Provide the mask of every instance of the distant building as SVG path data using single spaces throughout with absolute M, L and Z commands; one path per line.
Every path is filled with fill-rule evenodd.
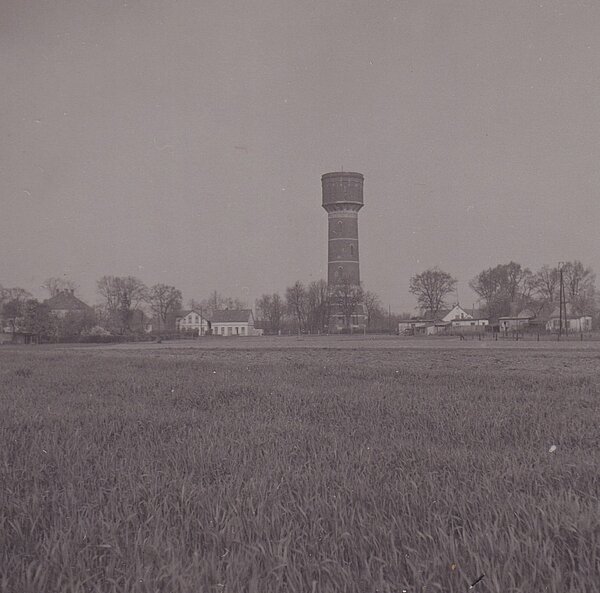
M 463 330 L 472 330 L 476 328 L 484 328 L 489 325 L 489 320 L 486 318 L 474 318 L 472 317 L 468 319 L 455 319 L 450 322 L 450 327 L 453 329 L 457 328 Z
M 461 333 L 468 331 L 480 331 L 489 325 L 489 320 L 480 316 L 479 311 L 477 311 L 476 316 L 468 312 L 458 304 L 450 309 L 439 310 L 435 315 L 430 311 L 425 311 L 423 317 L 405 320 L 401 320 L 398 325 L 399 334 L 424 335 L 447 334 L 455 333 L 455 329 Z
M 212 331 L 213 335 L 228 336 L 249 336 L 262 335 L 262 330 L 255 329 L 255 323 L 253 314 L 251 309 L 235 310 L 226 310 L 214 312 L 211 318 Z
M 199 336 L 208 335 L 211 325 L 210 321 L 204 317 L 201 311 L 195 309 L 182 311 L 176 318 L 176 330 L 179 332 L 189 332 Z
M 570 304 L 566 304 L 566 321 L 563 317 L 562 322 L 563 331 L 565 330 L 573 332 L 583 332 L 592 330 L 592 317 L 588 315 L 580 315 L 573 312 Z M 556 307 L 552 312 L 546 324 L 546 330 L 554 332 L 558 332 L 560 328 L 561 318 L 559 307 Z
M 512 316 L 503 316 L 498 318 L 498 323 L 500 331 L 505 332 L 525 328 L 530 326 L 536 317 L 536 315 L 531 309 L 524 309 L 516 315 Z
M 82 316 L 93 312 L 92 308 L 74 295 L 74 289 L 65 289 L 43 302 L 49 307 L 51 313 L 60 318 L 64 318 L 69 314 L 78 314 Z
M 427 335 L 427 328 L 433 326 L 435 323 L 435 319 L 413 318 L 398 321 L 398 333 L 401 335 Z

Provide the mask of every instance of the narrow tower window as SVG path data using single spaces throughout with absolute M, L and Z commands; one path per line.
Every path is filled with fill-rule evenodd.
M 350 247 L 350 252 L 351 256 L 354 256 L 354 247 L 352 244 Z

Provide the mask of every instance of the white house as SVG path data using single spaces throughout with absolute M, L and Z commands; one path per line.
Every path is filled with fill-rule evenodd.
M 231 310 L 227 309 L 222 311 L 217 311 L 213 313 L 211 321 L 213 335 L 226 336 L 251 336 L 262 335 L 262 330 L 255 329 L 255 322 L 252 310 L 248 309 L 238 310 Z
M 477 319 L 472 317 L 468 319 L 455 319 L 450 322 L 452 328 L 456 328 L 463 329 L 468 328 L 468 329 L 485 327 L 489 325 L 489 319 Z
M 441 310 L 434 316 L 431 311 L 425 312 L 424 318 L 416 318 L 400 321 L 398 327 L 399 334 L 422 334 L 431 335 L 448 333 L 448 330 L 457 328 L 462 331 L 467 330 L 479 329 L 489 325 L 489 320 L 477 317 L 469 313 L 458 304 L 449 310 Z
M 180 332 L 192 332 L 195 334 L 200 336 L 208 334 L 210 327 L 209 321 L 199 311 L 192 309 L 194 310 L 182 311 L 181 313 L 176 319 L 176 330 Z
M 446 322 L 450 322 L 456 320 L 464 320 L 462 319 L 472 320 L 473 316 L 468 313 L 461 307 L 457 303 L 451 310 L 447 311 L 440 311 L 441 321 Z
M 563 330 L 575 332 L 583 332 L 592 330 L 592 320 L 591 316 L 585 315 L 580 315 L 573 313 L 569 303 L 566 306 L 566 319 L 562 318 Z M 546 328 L 548 331 L 559 332 L 561 320 L 560 310 L 557 306 L 552 313 L 546 324 Z

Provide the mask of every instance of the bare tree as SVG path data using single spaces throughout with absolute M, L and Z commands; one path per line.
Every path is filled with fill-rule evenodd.
M 363 302 L 364 294 L 363 290 L 360 286 L 355 284 L 347 277 L 343 275 L 336 283 L 332 290 L 331 301 L 338 306 L 344 318 L 345 328 L 352 332 L 352 317 L 358 313 L 358 308 Z
M 163 329 L 167 327 L 169 320 L 174 321 L 173 315 L 177 313 L 181 310 L 182 300 L 182 295 L 181 291 L 172 286 L 159 283 L 151 287 L 148 293 L 148 302 L 152 311 L 159 323 L 159 329 Z
M 381 316 L 382 310 L 380 301 L 379 296 L 375 293 L 371 291 L 364 291 L 363 302 L 365 308 L 366 316 L 366 325 L 369 330 L 372 326 L 373 322 L 375 318 Z
M 299 331 L 305 330 L 306 325 L 307 301 L 307 293 L 303 283 L 297 280 L 294 285 L 286 289 L 286 302 L 288 311 L 295 321 Z
M 46 289 L 50 297 L 54 297 L 61 292 L 66 290 L 69 291 L 75 291 L 77 287 L 76 283 L 68 279 L 64 278 L 55 277 L 51 277 L 43 281 L 42 288 Z
M 121 333 L 131 330 L 131 324 L 135 312 L 141 310 L 141 303 L 148 301 L 148 289 L 142 281 L 132 276 L 123 277 L 103 276 L 97 283 L 97 288 L 98 292 L 105 300 L 106 308 L 112 322 Z
M 236 310 L 245 309 L 247 308 L 247 304 L 238 298 L 226 297 L 221 295 L 218 291 L 214 290 L 207 299 L 205 299 L 199 303 L 200 307 L 205 311 L 208 317 L 212 316 L 214 312 L 226 309 Z
M 487 315 L 494 319 L 511 313 L 511 309 L 529 304 L 530 296 L 533 291 L 532 275 L 530 271 L 513 261 L 483 271 L 470 281 L 469 285 L 484 301 Z
M 198 301 L 192 298 L 187 301 L 187 305 L 188 309 L 193 310 L 199 311 L 202 309 L 206 311 L 205 301 Z
M 310 332 L 324 332 L 326 328 L 329 316 L 329 291 L 327 282 L 321 279 L 310 283 L 306 289 L 307 322 Z
M 531 292 L 531 281 L 532 273 L 528 268 L 524 268 L 519 264 L 512 261 L 502 267 L 506 278 L 506 292 L 510 303 L 516 303 L 520 300 L 526 299 L 527 295 Z
M 35 337 L 38 341 L 41 339 L 56 339 L 58 336 L 58 320 L 51 313 L 48 305 L 41 303 L 34 299 L 27 299 L 22 306 L 22 316 L 19 321 L 19 330 L 31 335 Z
M 557 267 L 549 267 L 548 265 L 544 265 L 535 273 L 533 282 L 535 293 L 539 300 L 544 304 L 553 304 L 557 298 L 559 287 L 559 271 Z
M 430 311 L 434 318 L 444 306 L 446 297 L 454 291 L 456 286 L 457 280 L 447 273 L 435 267 L 414 276 L 410 279 L 410 286 L 409 291 L 416 296 L 419 308 L 423 311 Z
M 595 305 L 595 275 L 590 267 L 585 268 L 581 261 L 577 260 L 563 264 L 563 278 L 565 289 L 566 300 L 571 306 L 573 312 L 580 315 L 594 313 Z
M 33 299 L 33 295 L 28 291 L 22 288 L 18 287 L 8 288 L 3 288 L 0 284 L 0 305 L 1 305 L 9 301 L 17 301 L 21 303 L 25 302 L 26 300 Z
M 274 293 L 270 295 L 266 294 L 262 295 L 256 302 L 256 307 L 257 313 L 268 325 L 269 331 L 275 333 L 279 333 L 285 312 L 285 304 L 279 293 Z
M 19 318 L 23 316 L 24 307 L 26 302 L 33 299 L 33 295 L 26 290 L 19 287 L 7 288 L 3 288 L 0 284 L 0 316 L 11 329 L 12 333 L 16 332 L 16 328 Z

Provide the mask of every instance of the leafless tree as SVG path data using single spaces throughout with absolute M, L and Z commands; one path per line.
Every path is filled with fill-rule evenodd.
M 374 319 L 377 317 L 383 317 L 384 313 L 382 309 L 381 304 L 379 297 L 376 293 L 366 290 L 368 291 L 364 291 L 363 302 L 365 309 L 367 319 L 366 323 L 368 330 L 372 327 Z
M 446 297 L 454 291 L 456 286 L 457 280 L 447 273 L 435 267 L 414 276 L 410 279 L 410 286 L 409 291 L 416 296 L 419 308 L 423 311 L 430 311 L 434 318 L 444 306 Z
M 551 305 L 557 299 L 559 287 L 559 269 L 556 267 L 551 267 L 547 265 L 544 265 L 535 273 L 533 282 L 535 289 L 535 294 L 542 304 L 547 303 Z
M 5 323 L 10 327 L 12 332 L 14 333 L 18 324 L 24 313 L 26 304 L 33 299 L 33 295 L 26 290 L 19 287 L 7 288 L 0 287 L 0 315 Z
M 271 294 L 263 294 L 256 302 L 256 310 L 261 319 L 267 323 L 270 331 L 274 333 L 279 333 L 285 313 L 285 304 L 279 293 L 275 293 Z
M 532 275 L 530 270 L 513 261 L 483 271 L 469 282 L 470 287 L 484 300 L 487 315 L 494 319 L 511 313 L 511 309 L 529 304 L 530 296 L 533 290 Z
M 33 295 L 28 291 L 22 288 L 18 287 L 8 288 L 3 288 L 0 284 L 0 305 L 1 305 L 9 301 L 17 301 L 22 303 L 30 299 L 33 299 Z
M 181 291 L 172 286 L 159 283 L 151 287 L 148 293 L 148 302 L 152 311 L 159 323 L 159 329 L 165 329 L 170 319 L 174 320 L 173 315 L 177 313 L 181 310 L 182 300 L 182 295 Z
M 196 301 L 192 301 L 204 311 L 209 319 L 214 313 L 214 312 L 226 309 L 237 310 L 248 308 L 247 307 L 246 303 L 237 298 L 225 297 L 215 290 L 210 295 L 208 298 L 203 300 L 199 303 Z
M 331 302 L 337 304 L 344 318 L 345 328 L 352 332 L 352 316 L 356 314 L 359 306 L 363 303 L 364 293 L 362 287 L 353 283 L 348 277 L 342 276 L 336 283 L 332 289 Z
M 131 331 L 131 323 L 135 312 L 141 310 L 141 304 L 148 301 L 148 289 L 142 281 L 132 276 L 123 277 L 107 276 L 103 276 L 97 283 L 97 291 L 105 300 L 106 309 L 113 323 L 120 332 Z
M 580 315 L 587 314 L 591 314 L 595 308 L 595 275 L 590 267 L 585 267 L 579 259 L 574 261 L 565 263 L 562 269 L 566 300 L 571 306 L 573 312 Z
M 303 283 L 297 280 L 294 285 L 286 289 L 286 301 L 288 312 L 295 320 L 298 330 L 300 331 L 304 330 L 306 326 L 307 308 L 307 293 Z
M 311 332 L 324 332 L 328 323 L 329 313 L 329 292 L 327 282 L 321 279 L 310 283 L 307 288 L 306 292 L 307 316 L 307 324 Z
M 75 291 L 77 287 L 76 283 L 68 279 L 64 278 L 55 277 L 51 277 L 43 281 L 42 288 L 46 289 L 50 297 L 54 297 L 59 293 L 66 290 L 71 291 L 71 290 Z

